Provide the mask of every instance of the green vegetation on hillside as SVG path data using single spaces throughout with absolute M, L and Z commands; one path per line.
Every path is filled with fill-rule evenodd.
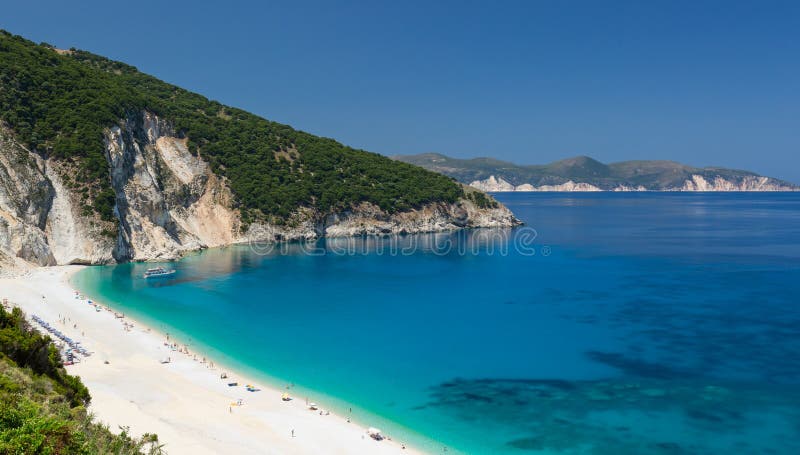
M 478 207 L 483 209 L 490 208 L 496 208 L 499 206 L 498 202 L 491 197 L 482 192 L 474 190 L 469 191 L 465 192 L 465 197 L 473 202 Z
M 57 51 L 47 44 L 37 44 L 0 30 L 0 120 L 5 121 L 26 145 L 40 153 L 64 160 L 74 160 L 80 171 L 74 181 L 88 182 L 85 193 L 94 210 L 107 220 L 113 220 L 114 193 L 110 188 L 109 171 L 104 152 L 103 130 L 145 110 L 171 121 L 178 133 L 189 139 L 190 150 L 209 161 L 214 171 L 225 176 L 247 216 L 263 214 L 285 218 L 300 206 L 314 207 L 324 212 L 346 208 L 363 201 L 373 203 L 390 212 L 407 210 L 434 201 L 454 202 L 464 194 L 461 187 L 450 178 L 375 154 L 350 148 L 332 140 L 311 135 L 205 98 L 142 73 L 131 66 L 78 50 Z
M 141 453 L 158 454 L 163 452 L 155 435 L 146 435 L 141 438 L 132 438 L 124 431 L 119 435 L 115 435 L 106 427 L 95 422 L 85 409 L 90 399 L 88 391 L 79 378 L 68 375 L 61 365 L 58 351 L 49 338 L 34 331 L 29 327 L 20 310 L 16 308 L 10 313 L 0 307 L 0 454 L 137 454 Z

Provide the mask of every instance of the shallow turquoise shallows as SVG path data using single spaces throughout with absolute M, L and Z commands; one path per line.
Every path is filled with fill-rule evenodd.
M 339 239 L 306 244 L 240 246 L 202 252 L 168 266 L 178 270 L 173 278 L 146 281 L 140 277 L 149 263 L 88 268 L 75 276 L 73 284 L 87 294 L 171 333 L 201 350 L 274 385 L 296 384 L 295 394 L 308 396 L 363 423 L 381 427 L 395 439 L 413 443 L 435 453 L 510 454 L 562 453 L 639 454 L 800 453 L 800 193 L 696 194 L 497 194 L 527 225 L 523 228 L 384 238 Z

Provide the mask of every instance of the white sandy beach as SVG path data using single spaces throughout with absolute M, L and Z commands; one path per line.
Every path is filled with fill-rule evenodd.
M 10 278 L 0 278 L 0 299 L 7 298 L 12 305 L 20 306 L 29 317 L 34 313 L 83 345 L 94 354 L 74 366 L 67 366 L 68 373 L 80 376 L 92 395 L 90 410 L 97 418 L 115 430 L 121 425 L 129 426 L 131 433 L 138 436 L 146 432 L 157 433 L 168 454 L 289 454 L 420 453 L 414 449 L 402 447 L 400 441 L 375 441 L 367 436 L 365 427 L 347 421 L 346 416 L 324 415 L 307 409 L 304 396 L 288 402 L 281 401 L 282 390 L 272 388 L 217 365 L 213 368 L 192 358 L 202 359 L 204 353 L 194 352 L 189 355 L 176 352 L 165 345 L 165 335 L 127 317 L 119 320 L 110 310 L 97 312 L 93 306 L 75 298 L 68 279 L 80 266 L 37 268 L 28 274 Z M 253 384 L 261 388 L 259 392 L 246 392 L 244 384 Z M 124 330 L 123 321 L 134 325 L 131 331 Z M 243 406 L 229 406 L 239 399 L 245 400 Z M 228 387 L 227 382 L 237 380 L 239 387 Z M 222 371 L 228 374 L 229 380 L 219 379 Z M 59 323 L 59 316 L 69 319 L 66 324 Z M 164 365 L 159 361 L 171 357 L 171 362 Z

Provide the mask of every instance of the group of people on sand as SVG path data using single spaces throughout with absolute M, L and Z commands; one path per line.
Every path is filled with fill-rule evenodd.
M 214 362 L 209 360 L 204 356 L 198 359 L 197 354 L 193 354 L 189 351 L 188 347 L 185 343 L 182 347 L 179 343 L 170 341 L 169 335 L 167 333 L 166 339 L 162 344 L 167 347 L 171 350 L 189 356 L 191 356 L 194 361 L 200 361 L 200 363 L 206 365 L 210 370 L 215 368 Z
M 191 353 L 186 344 L 182 345 L 171 339 L 168 332 L 162 345 L 173 351 L 180 353 L 192 358 L 194 361 L 198 361 L 197 354 Z M 123 331 L 130 332 L 134 327 L 134 323 L 125 321 L 124 313 L 113 312 L 109 307 L 101 307 L 107 311 L 114 313 L 115 318 L 122 320 Z M 233 406 L 242 406 L 246 403 L 241 399 L 229 404 L 229 413 L 233 413 Z M 202 356 L 200 363 L 205 364 L 207 368 L 215 369 L 214 363 Z M 66 325 L 71 320 L 67 317 L 63 317 L 59 314 L 59 322 Z M 331 415 L 330 411 L 319 409 L 319 415 Z M 291 438 L 296 437 L 295 429 L 291 429 Z M 171 363 L 171 357 L 167 357 L 167 361 L 162 360 L 161 363 Z M 222 373 L 219 378 L 224 379 L 228 377 L 226 373 Z M 293 383 L 286 386 L 286 389 L 294 388 L 295 384 Z M 351 421 L 349 415 L 346 420 L 349 424 Z M 72 328 L 77 329 L 77 324 L 75 323 Z M 402 449 L 406 448 L 404 444 L 400 444 Z M 4 299 L 2 304 L 6 305 L 7 301 Z M 349 412 L 352 414 L 352 407 Z M 150 332 L 149 328 L 145 331 Z M 306 401 L 308 406 L 308 397 Z M 291 400 L 282 400 L 286 402 Z

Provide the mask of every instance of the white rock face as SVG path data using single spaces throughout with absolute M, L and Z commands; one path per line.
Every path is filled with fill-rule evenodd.
M 232 208 L 232 197 L 229 190 L 202 159 L 191 154 L 186 145 L 186 140 L 176 137 L 168 124 L 146 111 L 142 116 L 126 119 L 122 126 L 109 129 L 106 134 L 106 151 L 111 168 L 112 186 L 117 194 L 116 211 L 122 228 L 115 256 L 117 260 L 175 259 L 188 251 L 229 244 L 236 240 L 240 224 L 238 215 Z
M 594 192 L 601 191 L 601 189 L 593 185 L 586 183 L 576 183 L 571 180 L 559 185 L 543 185 L 539 187 L 533 187 L 533 191 L 547 191 L 570 192 Z
M 101 264 L 113 262 L 112 252 L 115 241 L 102 233 L 102 228 L 90 222 L 80 211 L 81 203 L 79 199 L 63 185 L 61 177 L 62 173 L 57 170 L 58 164 L 39 160 L 54 191 L 45 231 L 47 242 L 57 264 Z
M 531 192 L 539 191 L 562 192 L 582 192 L 605 191 L 627 192 L 632 191 L 704 191 L 717 192 L 740 191 L 797 191 L 795 187 L 784 185 L 769 177 L 757 176 L 744 176 L 738 181 L 731 181 L 718 176 L 710 182 L 700 175 L 694 174 L 679 187 L 670 187 L 658 189 L 649 189 L 641 185 L 637 186 L 629 186 L 621 185 L 608 190 L 604 190 L 596 186 L 586 183 L 569 181 L 558 185 L 544 185 L 537 187 L 527 183 L 516 186 L 504 180 L 493 175 L 486 179 L 473 181 L 470 186 L 486 192 L 520 192 L 524 191 Z
M 390 215 L 371 204 L 364 203 L 352 211 L 329 216 L 325 219 L 324 235 L 328 237 L 339 237 L 359 235 L 375 235 L 401 233 L 441 232 L 468 227 L 507 227 L 520 224 L 507 209 L 501 206 L 493 209 L 479 209 L 472 201 L 463 200 L 456 204 L 433 203 L 416 210 Z
M 527 183 L 516 186 L 501 178 L 497 178 L 493 175 L 484 180 L 473 181 L 470 186 L 485 192 L 535 192 L 539 191 L 546 192 L 585 192 L 602 191 L 601 189 L 593 185 L 586 183 L 577 183 L 570 180 L 562 184 L 556 185 L 544 185 L 537 187 Z
M 611 191 L 620 192 L 634 192 L 649 191 L 645 187 L 640 185 L 635 187 L 631 186 L 629 186 L 621 185 L 616 187 Z
M 497 178 L 493 175 L 486 179 L 474 181 L 469 184 L 471 186 L 482 191 L 493 192 L 508 192 L 517 191 L 516 187 L 502 178 Z M 533 188 L 530 184 L 524 184 L 528 187 Z M 527 189 L 524 191 L 531 191 L 531 189 Z
M 32 266 L 75 263 L 96 264 L 133 260 L 137 261 L 174 259 L 192 250 L 251 241 L 278 241 L 340 236 L 432 232 L 469 227 L 509 227 L 520 223 L 505 207 L 481 209 L 465 199 L 454 204 L 434 203 L 413 211 L 390 214 L 371 204 L 363 204 L 344 212 L 324 216 L 310 209 L 301 208 L 283 225 L 253 223 L 243 232 L 239 211 L 235 207 L 233 195 L 225 181 L 214 173 L 203 159 L 189 153 L 186 139 L 178 137 L 167 122 L 146 111 L 125 119 L 105 132 L 106 153 L 116 202 L 114 210 L 119 222 L 118 237 L 109 237 L 111 222 L 101 220 L 94 214 L 84 214 L 81 196 L 64 183 L 63 177 L 70 174 L 64 163 L 40 158 L 15 142 L 11 131 L 0 127 L 0 274 Z
M 48 209 L 53 197 L 53 190 L 32 154 L 15 142 L 7 129 L 0 125 L 0 265 L 10 269 L 24 268 L 28 263 L 38 265 L 55 265 L 55 260 L 47 244 L 47 240 L 43 230 L 46 226 Z
M 738 182 L 732 182 L 718 176 L 711 182 L 707 181 L 703 176 L 697 175 L 692 175 L 692 180 L 686 180 L 682 187 L 675 189 L 677 191 L 712 191 L 716 192 L 739 191 L 794 191 L 795 188 L 774 183 L 771 178 L 760 176 L 745 176 Z
M 0 266 L 7 270 L 25 268 L 31 265 L 47 265 L 77 263 L 105 263 L 112 260 L 111 249 L 115 242 L 101 233 L 102 227 L 93 224 L 91 219 L 81 215 L 81 206 L 78 200 L 63 184 L 54 164 L 25 149 L 14 140 L 12 131 L 0 126 Z

